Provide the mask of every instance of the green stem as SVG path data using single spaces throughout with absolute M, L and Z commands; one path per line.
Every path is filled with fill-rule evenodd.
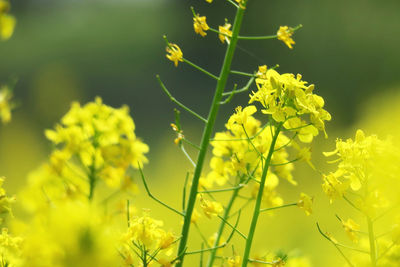
M 230 70 L 233 57 L 236 47 L 237 41 L 237 37 L 239 33 L 245 11 L 243 8 L 239 8 L 236 14 L 235 21 L 233 26 L 231 42 L 228 46 L 221 71 L 217 84 L 212 104 L 210 110 L 206 125 L 204 129 L 197 161 L 188 200 L 187 207 L 185 214 L 184 223 L 182 227 L 181 238 L 177 253 L 179 260 L 176 266 L 178 267 L 182 267 L 183 265 L 191 221 L 191 219 L 195 204 L 198 191 L 198 186 L 206 154 L 210 141 L 210 137 L 212 133 L 218 112 L 222 95 L 226 85 Z
M 252 219 L 248 235 L 247 236 L 246 244 L 242 263 L 242 267 L 246 267 L 249 261 L 249 257 L 252 244 L 258 219 L 260 212 L 260 208 L 265 184 L 267 175 L 271 160 L 275 147 L 276 142 L 280 132 L 282 126 L 281 122 L 276 129 L 275 133 L 273 136 L 267 157 L 266 158 L 261 178 L 260 185 L 255 205 Z
M 222 236 L 223 231 L 226 223 L 224 222 L 229 218 L 229 214 L 240 189 L 241 188 L 238 188 L 234 191 L 233 191 L 232 195 L 229 201 L 222 218 L 225 219 L 221 221 L 213 246 L 214 247 L 218 246 L 219 243 Z M 208 267 L 212 267 L 214 262 L 217 250 L 212 250 L 210 255 L 206 266 Z
M 272 210 L 284 208 L 292 206 L 297 206 L 297 203 L 292 203 L 290 204 L 286 204 L 281 206 L 277 206 L 268 208 L 260 209 L 260 212 L 270 211 Z
M 91 201 L 93 199 L 94 191 L 96 183 L 96 181 L 95 168 L 94 163 L 90 166 L 89 171 L 89 177 L 88 175 L 89 181 L 89 192 L 88 199 Z
M 370 217 L 368 215 L 367 218 L 368 230 L 369 238 L 370 250 L 371 266 L 374 267 L 376 266 L 376 253 L 375 238 L 374 234 L 373 223 Z

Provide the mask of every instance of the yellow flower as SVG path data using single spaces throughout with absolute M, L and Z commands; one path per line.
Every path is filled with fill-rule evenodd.
M 227 261 L 229 267 L 237 267 L 241 266 L 241 257 L 237 255 L 235 256 L 229 257 Z
M 193 23 L 194 29 L 197 34 L 199 34 L 204 37 L 205 36 L 207 35 L 206 31 L 209 30 L 209 27 L 206 21 L 206 17 L 204 16 L 199 16 L 199 14 L 198 14 L 193 17 Z
M 293 29 L 288 27 L 289 26 L 280 26 L 280 27 L 277 33 L 277 38 L 282 41 L 291 49 L 293 49 L 292 44 L 295 44 L 294 40 L 290 37 L 293 35 Z
M 12 35 L 13 34 L 16 23 L 16 19 L 11 15 L 5 14 L 0 14 L 0 39 L 3 40 L 8 40 Z
M 4 86 L 0 89 L 0 118 L 3 124 L 4 124 L 8 123 L 11 119 L 11 113 L 12 105 L 10 102 L 10 101 L 12 97 L 12 93 L 10 89 L 8 87 Z
M 10 5 L 8 1 L 4 0 L 0 0 L 0 14 L 8 12 L 10 8 Z
M 360 225 L 355 222 L 351 219 L 350 218 L 346 221 L 341 220 L 342 225 L 344 228 L 346 232 L 346 233 L 351 240 L 352 242 L 357 243 L 358 241 L 358 237 L 356 234 L 356 232 L 360 230 Z
M 314 87 L 312 84 L 307 86 L 307 82 L 302 80 L 302 76 L 299 74 L 295 75 L 290 73 L 280 74 L 276 71 L 272 69 L 267 70 L 266 66 L 261 66 L 255 80 L 258 91 L 252 92 L 249 103 L 258 102 L 265 108 L 261 112 L 272 116 L 272 119 L 278 122 L 283 122 L 283 126 L 288 130 L 297 133 L 299 140 L 305 143 L 311 142 L 316 135 L 321 131 L 325 132 L 325 121 L 329 121 L 331 117 L 327 111 L 323 109 L 324 103 L 323 99 L 319 96 L 313 93 Z
M 244 9 L 246 4 L 248 0 L 235 0 L 239 5 L 240 7 Z
M 206 2 L 211 3 L 214 1 L 212 0 L 206 0 Z
M 201 206 L 205 215 L 209 218 L 211 218 L 212 214 L 214 216 L 216 216 L 222 212 L 223 210 L 222 204 L 218 202 L 214 201 L 210 201 L 205 199 L 201 196 Z
M 95 102 L 91 102 L 81 107 L 79 103 L 73 103 L 70 110 L 62 119 L 60 124 L 56 125 L 55 130 L 45 130 L 46 137 L 56 145 L 58 149 L 55 149 L 50 158 L 50 165 L 57 175 L 63 177 L 65 171 L 72 171 L 79 173 L 90 180 L 90 175 L 97 179 L 104 180 L 109 187 L 114 187 L 126 186 L 126 182 L 122 183 L 130 167 L 137 168 L 148 160 L 145 156 L 149 149 L 147 145 L 137 138 L 134 132 L 135 128 L 135 124 L 130 116 L 128 107 L 124 106 L 118 109 L 113 108 L 102 103 L 101 98 L 96 98 Z M 91 170 L 88 175 L 87 170 Z
M 304 193 L 301 193 L 299 201 L 297 202 L 297 206 L 305 211 L 305 212 L 308 217 L 311 213 L 312 215 L 312 210 L 313 198 Z
M 336 199 L 341 198 L 349 187 L 349 182 L 347 181 L 341 181 L 336 173 L 331 173 L 327 175 L 323 175 L 323 179 L 324 183 L 322 184 L 322 188 L 325 193 L 330 199 L 330 203 L 331 203 Z
M 226 23 L 222 26 L 219 26 L 219 30 L 220 34 L 219 33 L 219 38 L 223 44 L 226 40 L 229 44 L 230 37 L 232 36 L 232 31 L 230 30 L 231 26 L 231 24 L 227 22 L 224 22 Z
M 166 49 L 167 53 L 170 53 L 165 56 L 170 60 L 174 62 L 175 67 L 177 67 L 179 61 L 183 62 L 183 54 L 181 50 L 178 45 L 174 44 L 171 43 Z

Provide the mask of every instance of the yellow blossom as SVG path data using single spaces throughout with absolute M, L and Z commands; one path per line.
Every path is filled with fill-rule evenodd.
M 234 256 L 230 257 L 229 257 L 227 261 L 228 266 L 231 267 L 237 267 L 241 266 L 241 257 L 237 255 Z
M 291 49 L 293 49 L 292 45 L 296 43 L 294 41 L 291 37 L 293 34 L 293 29 L 288 27 L 289 26 L 280 26 L 280 27 L 277 33 L 277 38 L 282 41 Z
M 178 45 L 170 43 L 169 46 L 166 47 L 166 50 L 168 54 L 166 56 L 168 59 L 174 62 L 175 67 L 177 67 L 179 61 L 183 62 L 183 54 L 181 50 Z
M 194 29 L 197 34 L 199 34 L 204 37 L 205 36 L 207 35 L 206 31 L 209 30 L 209 27 L 206 21 L 206 17 L 204 16 L 199 16 L 199 14 L 198 14 L 193 17 L 193 23 Z
M 357 243 L 358 241 L 358 237 L 356 234 L 356 232 L 360 230 L 360 225 L 355 222 L 351 219 L 350 218 L 346 221 L 341 220 L 342 225 L 344 228 L 346 233 L 351 240 L 352 242 Z
M 194 208 L 191 219 L 191 223 L 196 224 L 197 224 L 198 220 L 201 216 L 199 212 L 195 209 Z
M 10 6 L 9 2 L 4 0 L 0 0 L 0 40 L 5 40 L 9 39 L 12 35 L 14 31 L 16 20 L 12 15 L 7 14 L 10 8 Z
M 223 210 L 222 204 L 218 202 L 214 201 L 210 201 L 205 199 L 202 197 L 201 198 L 201 208 L 202 208 L 205 215 L 209 218 L 211 218 L 211 216 L 218 216 Z
M 272 69 L 266 69 L 266 66 L 260 66 L 256 80 L 256 85 L 258 90 L 250 95 L 250 99 L 249 103 L 258 102 L 263 106 L 262 113 L 270 115 L 274 121 L 283 123 L 283 127 L 288 130 L 296 133 L 300 141 L 307 143 L 311 142 L 314 136 L 318 135 L 319 131 L 323 131 L 326 137 L 325 128 L 325 121 L 329 121 L 331 117 L 327 111 L 323 109 L 324 105 L 323 99 L 319 96 L 313 93 L 314 85 L 307 85 L 307 82 L 302 80 L 302 76 L 299 74 L 295 75 L 290 73 L 280 74 L 276 71 Z
M 206 0 L 206 2 L 211 3 L 214 1 L 212 0 Z
M 3 86 L 0 90 L 0 118 L 3 124 L 4 124 L 8 123 L 11 119 L 11 114 L 12 104 L 10 101 L 12 97 L 12 93 L 10 89 L 7 86 Z
M 230 23 L 226 22 L 225 23 L 223 26 L 219 26 L 219 30 L 220 34 L 219 33 L 219 38 L 222 43 L 225 43 L 226 40 L 229 44 L 230 37 L 232 36 L 232 31 L 230 29 L 232 25 Z
M 301 193 L 299 201 L 297 202 L 297 206 L 302 209 L 303 209 L 307 216 L 311 215 L 312 214 L 312 210 L 313 198 L 304 193 Z

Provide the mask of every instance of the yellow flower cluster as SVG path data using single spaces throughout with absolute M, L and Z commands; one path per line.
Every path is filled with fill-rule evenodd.
M 13 195 L 12 197 L 8 196 L 7 195 L 5 189 L 3 188 L 3 184 L 5 180 L 5 178 L 4 177 L 0 177 L 0 214 L 12 214 L 11 205 L 11 204 L 15 202 L 16 199 Z M 1 223 L 1 219 L 0 221 Z
M 213 156 L 210 162 L 211 170 L 206 177 L 201 180 L 203 187 L 212 187 L 215 183 L 219 186 L 225 185 L 231 177 L 240 179 L 239 183 L 244 183 L 247 179 L 256 180 L 260 180 L 263 168 L 261 162 L 262 158 L 268 154 L 272 139 L 272 132 L 275 131 L 275 127 L 268 125 L 261 127 L 261 122 L 252 116 L 257 110 L 255 106 L 251 105 L 244 108 L 240 106 L 236 108 L 236 112 L 231 116 L 225 126 L 228 131 L 222 132 L 217 132 L 211 144 L 213 147 Z M 278 177 L 285 179 L 291 183 L 296 184 L 292 174 L 293 167 L 293 163 L 288 162 L 288 158 L 289 154 L 284 146 L 290 143 L 288 138 L 281 132 L 276 143 L 276 147 L 282 148 L 274 152 L 271 160 L 271 164 L 276 166 L 271 166 L 266 181 L 263 199 L 264 203 L 268 206 L 272 206 L 281 205 L 283 201 L 276 192 L 275 190 L 279 183 Z M 255 197 L 258 191 L 259 184 L 255 182 L 252 192 L 252 196 Z
M 87 201 L 65 201 L 41 214 L 33 214 L 30 221 L 25 220 L 25 223 L 20 223 L 17 229 L 24 237 L 24 242 L 22 248 L 22 256 L 23 264 L 20 266 L 42 267 L 93 266 L 113 266 L 121 262 L 120 258 L 116 249 L 118 242 L 118 232 L 106 221 L 103 210 L 98 208 Z
M 271 115 L 273 119 L 278 122 L 283 122 L 283 126 L 288 130 L 295 131 L 300 141 L 307 143 L 311 142 L 314 136 L 318 135 L 319 131 L 323 131 L 326 135 L 324 122 L 331 119 L 330 115 L 324 108 L 324 98 L 313 93 L 314 85 L 307 85 L 307 81 L 301 81 L 302 77 L 300 74 L 294 75 L 289 73 L 281 74 L 272 69 L 268 69 L 265 65 L 259 67 L 256 80 L 258 91 L 252 93 L 251 98 L 249 103 L 257 102 L 261 103 L 264 108 L 261 112 Z
M 12 104 L 10 101 L 12 97 L 12 93 L 10 89 L 6 86 L 3 86 L 0 90 L 0 119 L 3 124 L 4 124 L 8 123 L 11 119 L 11 116 Z
M 148 146 L 139 140 L 134 133 L 135 125 L 132 119 L 129 115 L 129 110 L 126 106 L 116 109 L 103 104 L 101 98 L 96 98 L 95 102 L 91 102 L 82 107 L 77 103 L 73 103 L 71 109 L 62 119 L 60 124 L 56 125 L 55 130 L 46 130 L 45 135 L 59 148 L 54 150 L 50 158 L 50 164 L 57 173 L 62 177 L 64 172 L 72 168 L 76 170 L 83 169 L 83 174 L 87 173 L 89 179 L 100 179 L 104 181 L 111 187 L 117 187 L 125 184 L 128 168 L 131 167 L 137 168 L 148 161 L 144 154 L 148 152 Z
M 338 163 L 338 167 L 336 171 L 324 176 L 324 182 L 322 186 L 325 193 L 330 197 L 331 201 L 338 198 L 342 197 L 347 190 L 358 191 L 363 187 L 367 193 L 364 197 L 363 203 L 360 203 L 363 209 L 376 209 L 385 205 L 384 197 L 379 193 L 379 189 L 384 182 L 383 181 L 394 177 L 397 173 L 399 159 L 394 147 L 389 140 L 380 140 L 376 135 L 366 136 L 362 130 L 357 130 L 354 140 L 350 139 L 344 141 L 339 138 L 336 142 L 336 149 L 331 152 L 325 152 L 324 156 L 338 156 L 337 160 L 331 162 Z
M 16 266 L 20 263 L 21 253 L 21 247 L 23 240 L 20 236 L 14 236 L 9 234 L 9 229 L 5 227 L 2 227 L 0 238 L 0 266 Z M 0 214 L 3 216 L 12 215 L 11 204 L 15 202 L 15 196 L 11 197 L 7 195 L 5 189 L 4 190 L 3 185 L 5 178 L 0 176 Z M 3 218 L 0 218 L 0 225 L 3 225 Z
M 8 14 L 10 7 L 10 3 L 6 0 L 0 0 L 0 40 L 5 40 L 9 39 L 12 35 L 13 34 L 16 23 L 16 19 L 12 15 Z
M 173 245 L 176 239 L 172 232 L 168 232 L 161 228 L 164 222 L 151 218 L 146 211 L 142 217 L 136 217 L 131 220 L 128 230 L 122 237 L 122 245 L 121 252 L 126 265 L 130 266 L 138 264 L 145 266 L 150 263 L 156 261 L 163 266 L 171 266 L 173 259 Z

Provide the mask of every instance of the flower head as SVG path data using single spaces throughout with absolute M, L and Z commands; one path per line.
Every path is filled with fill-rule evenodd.
M 4 0 L 0 0 L 0 40 L 5 40 L 9 39 L 12 35 L 14 31 L 16 20 L 14 16 L 7 14 L 10 8 L 10 6 L 9 2 Z
M 6 86 L 3 86 L 0 90 L 0 119 L 3 124 L 4 124 L 8 123 L 11 119 L 11 114 L 12 104 L 10 101 L 12 97 L 12 93 L 10 89 Z
M 199 16 L 199 14 L 196 14 L 193 18 L 193 23 L 194 29 L 196 33 L 201 35 L 203 37 L 207 35 L 206 31 L 209 30 L 209 27 L 206 21 L 206 17 L 204 16 Z
M 291 49 L 293 49 L 292 45 L 296 43 L 294 41 L 291 37 L 293 34 L 293 29 L 288 27 L 289 26 L 280 26 L 280 27 L 277 33 L 277 38 L 282 41 Z
M 261 66 L 257 74 L 256 83 L 258 91 L 252 92 L 249 103 L 258 102 L 265 108 L 261 110 L 264 114 L 270 114 L 273 120 L 283 123 L 284 128 L 290 131 L 296 132 L 298 139 L 305 143 L 311 142 L 314 136 L 318 135 L 319 131 L 323 131 L 326 137 L 325 128 L 325 121 L 329 121 L 331 118 L 330 114 L 324 109 L 324 102 L 323 98 L 313 93 L 314 85 L 307 85 L 307 82 L 302 80 L 302 76 L 299 74 L 295 75 L 290 73 L 280 74 L 276 71 L 272 69 L 267 70 L 266 66 Z
M 209 218 L 211 218 L 212 214 L 213 216 L 217 216 L 219 214 L 223 211 L 223 207 L 222 207 L 221 203 L 215 201 L 211 201 L 207 200 L 202 197 L 201 198 L 201 206 L 205 215 Z
M 304 193 L 301 193 L 299 201 L 297 202 L 297 206 L 302 209 L 303 209 L 307 216 L 310 216 L 308 215 L 312 214 L 312 210 L 313 198 Z
M 222 43 L 225 43 L 226 40 L 229 44 L 230 37 L 232 36 L 232 31 L 230 29 L 232 25 L 226 21 L 224 25 L 223 26 L 219 26 L 219 30 L 220 34 L 219 33 L 219 38 Z
M 356 222 L 349 218 L 347 221 L 345 221 L 341 220 L 342 225 L 344 228 L 349 238 L 355 243 L 359 242 L 358 241 L 358 237 L 356 234 L 356 232 L 360 230 L 360 225 L 356 223 Z
M 183 54 L 181 50 L 178 45 L 170 43 L 169 46 L 166 47 L 166 50 L 168 54 L 166 56 L 168 59 L 174 62 L 175 67 L 177 67 L 179 61 L 183 62 Z

